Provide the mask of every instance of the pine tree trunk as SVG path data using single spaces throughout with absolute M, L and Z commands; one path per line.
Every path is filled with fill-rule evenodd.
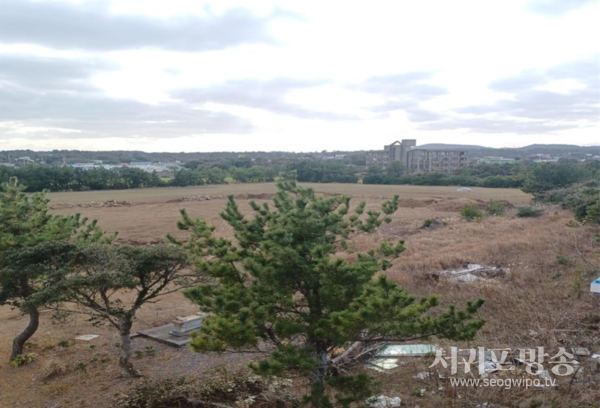
M 130 333 L 132 325 L 131 319 L 126 317 L 119 318 L 119 328 L 121 340 L 121 355 L 119 361 L 120 372 L 123 377 L 142 377 L 141 373 L 133 367 L 131 360 L 132 353 Z
M 24 331 L 14 338 L 12 346 L 12 351 L 10 361 L 16 358 L 18 355 L 23 354 L 23 350 L 25 342 L 35 333 L 39 326 L 39 310 L 35 307 L 32 306 L 28 308 L 29 322 L 28 326 L 26 327 Z
M 323 405 L 323 400 L 325 396 L 325 380 L 327 371 L 328 363 L 328 355 L 326 351 L 319 351 L 317 354 L 318 367 L 313 371 L 310 377 L 311 387 L 311 408 L 321 408 Z

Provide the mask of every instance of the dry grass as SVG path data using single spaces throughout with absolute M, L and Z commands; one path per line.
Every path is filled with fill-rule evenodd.
M 600 265 L 600 257 L 591 229 L 567 227 L 567 222 L 573 217 L 567 212 L 552 208 L 539 218 L 523 219 L 514 217 L 514 209 L 509 209 L 506 217 L 487 217 L 481 223 L 461 221 L 458 210 L 468 203 L 483 206 L 490 200 L 507 200 L 513 206 L 525 204 L 530 197 L 516 190 L 477 189 L 466 195 L 451 187 L 332 185 L 316 184 L 314 188 L 321 193 L 346 193 L 367 201 L 369 208 L 376 209 L 383 199 L 397 193 L 401 195 L 401 207 L 390 224 L 384 226 L 374 236 L 362 235 L 356 239 L 355 249 L 360 251 L 371 247 L 383 239 L 404 239 L 407 249 L 386 273 L 416 295 L 439 294 L 443 305 L 483 297 L 486 301 L 480 313 L 487 323 L 472 344 L 459 346 L 510 347 L 545 347 L 549 348 L 579 346 L 598 352 L 599 299 L 589 295 L 589 282 L 593 274 L 591 264 Z M 118 336 L 107 327 L 95 328 L 80 317 L 61 325 L 53 325 L 48 314 L 44 314 L 38 331 L 32 340 L 36 343 L 28 352 L 36 353 L 39 360 L 27 366 L 16 368 L 3 365 L 0 371 L 0 407 L 110 407 L 114 395 L 126 392 L 130 383 L 117 377 L 116 361 Z M 155 242 L 167 233 L 177 233 L 175 226 L 179 208 L 186 207 L 192 216 L 206 218 L 216 225 L 219 234 L 228 236 L 229 230 L 217 215 L 224 207 L 225 199 L 171 203 L 166 202 L 181 196 L 237 194 L 241 208 L 246 208 L 249 194 L 270 194 L 275 191 L 272 183 L 251 185 L 205 186 L 199 188 L 134 190 L 115 192 L 61 193 L 52 195 L 53 202 L 87 203 L 91 201 L 124 200 L 141 203 L 133 206 L 59 209 L 58 213 L 82 212 L 110 231 L 119 230 L 121 242 L 140 243 Z M 416 380 L 412 375 L 425 369 L 428 361 L 413 361 L 392 375 L 379 374 L 387 394 L 402 396 L 403 406 L 438 407 L 473 407 L 488 401 L 488 407 L 558 407 L 597 406 L 600 397 L 597 386 L 585 386 L 593 381 L 589 372 L 584 372 L 582 379 L 550 390 L 473 388 L 445 391 L 436 379 Z M 193 375 L 219 365 L 243 365 L 246 359 L 238 356 L 216 357 L 196 355 L 185 349 L 174 349 L 137 338 L 133 347 L 142 350 L 149 345 L 157 348 L 156 357 L 136 360 L 138 367 L 151 378 L 177 377 L 184 374 Z M 489 264 L 495 262 L 512 270 L 510 278 L 478 284 L 425 283 L 412 278 L 420 274 L 460 266 L 466 262 Z M 165 323 L 175 316 L 196 311 L 180 294 L 173 294 L 159 303 L 142 308 L 134 330 Z M 0 355 L 8 355 L 10 339 L 27 323 L 15 312 L 3 306 L 0 310 Z M 59 342 L 86 333 L 100 333 L 101 337 L 91 342 L 78 342 L 66 348 L 57 346 Z M 423 221 L 431 218 L 441 219 L 446 225 L 436 229 L 420 229 Z M 427 390 L 422 398 L 412 394 L 421 389 Z M 575 330 L 571 332 L 555 332 L 554 329 Z M 452 343 L 441 340 L 439 344 L 448 346 Z
M 225 195 L 276 193 L 276 183 L 249 183 L 245 184 L 211 185 L 188 187 L 149 188 L 143 189 L 50 193 L 49 197 L 53 203 L 67 203 L 71 204 L 88 203 L 97 203 L 112 200 L 139 203 L 151 203 L 164 202 L 186 196 L 207 195 L 216 196 Z M 413 186 L 364 185 L 360 184 L 344 184 L 300 183 L 301 186 L 310 187 L 319 192 L 326 192 L 332 194 L 347 194 L 357 197 L 372 198 L 378 196 L 390 197 L 394 194 L 399 194 L 401 198 L 421 199 L 430 198 L 466 197 L 487 200 L 507 200 L 515 204 L 525 204 L 531 197 L 517 189 L 500 189 L 476 188 L 471 192 L 457 193 L 457 187 Z
M 600 258 L 594 238 L 594 230 L 582 227 L 570 228 L 565 225 L 573 218 L 569 212 L 551 210 L 548 214 L 538 219 L 523 219 L 512 217 L 491 217 L 478 224 L 455 220 L 446 227 L 431 231 L 424 230 L 407 237 L 407 250 L 387 274 L 416 295 L 440 294 L 442 305 L 454 304 L 459 305 L 470 299 L 484 298 L 485 302 L 480 314 L 487 322 L 472 344 L 460 344 L 441 340 L 439 344 L 446 346 L 498 348 L 527 348 L 544 347 L 554 355 L 559 347 L 584 347 L 597 354 L 600 350 L 600 300 L 589 292 L 589 282 L 600 273 Z M 389 391 L 405 396 L 414 389 L 427 389 L 425 397 L 409 397 L 405 400 L 424 406 L 470 407 L 486 401 L 496 407 L 560 407 L 595 406 L 600 399 L 600 391 L 596 385 L 600 377 L 592 375 L 586 363 L 580 373 L 582 377 L 570 384 L 570 379 L 559 381 L 559 387 L 551 390 L 534 390 L 514 389 L 510 391 L 493 388 L 461 388 L 457 392 L 462 398 L 438 390 L 438 380 L 417 380 L 411 377 L 418 372 L 428 370 L 415 362 L 416 367 L 407 369 L 391 378 L 383 377 Z M 512 270 L 511 277 L 500 280 L 473 284 L 442 282 L 438 283 L 412 278 L 426 272 L 458 267 L 467 262 L 485 264 L 497 263 Z

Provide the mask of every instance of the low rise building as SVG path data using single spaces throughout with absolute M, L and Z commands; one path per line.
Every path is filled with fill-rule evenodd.
M 409 173 L 424 173 L 435 172 L 447 174 L 451 173 L 457 169 L 468 165 L 468 152 L 460 150 L 421 149 L 412 149 L 407 154 L 406 168 Z
M 391 162 L 396 161 L 401 161 L 405 163 L 407 162 L 407 152 L 416 146 L 416 139 L 404 139 L 401 141 L 395 141 L 389 145 L 385 145 L 383 150 L 366 152 L 366 166 L 377 165 L 385 166 Z
M 383 150 L 367 152 L 366 159 L 366 166 L 379 165 L 384 167 L 392 162 L 399 161 L 404 163 L 408 172 L 413 173 L 434 172 L 449 173 L 461 167 L 468 165 L 468 151 L 452 149 L 424 149 L 416 147 L 416 139 L 404 139 L 401 141 L 396 141 L 389 145 L 385 145 Z

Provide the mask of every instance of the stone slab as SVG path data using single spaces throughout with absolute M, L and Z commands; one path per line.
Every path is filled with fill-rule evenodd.
M 162 326 L 157 327 L 146 330 L 136 332 L 141 336 L 149 338 L 172 346 L 178 347 L 182 347 L 191 341 L 191 336 L 184 336 L 176 337 L 171 335 L 170 333 L 173 329 L 173 324 L 169 323 L 169 324 Z
M 77 340 L 89 341 L 99 337 L 99 335 L 92 334 L 88 334 L 86 335 L 81 335 L 74 338 Z

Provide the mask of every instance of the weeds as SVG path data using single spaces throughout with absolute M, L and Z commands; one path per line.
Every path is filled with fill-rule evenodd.
M 35 361 L 35 356 L 32 354 L 19 354 L 21 355 L 17 355 L 14 359 L 10 361 L 10 365 L 16 367 L 17 367 L 29 364 Z
M 464 206 L 461 210 L 461 216 L 465 219 L 469 221 L 481 221 L 483 217 L 483 215 L 482 211 L 478 209 L 475 205 L 469 204 Z
M 63 348 L 67 348 L 71 346 L 71 342 L 67 340 L 63 340 L 58 343 L 58 346 Z
M 504 216 L 505 214 L 506 205 L 504 203 L 496 201 L 491 201 L 486 208 L 486 210 L 487 214 L 493 216 Z
M 68 323 L 72 321 L 73 320 L 72 315 L 69 311 L 61 310 L 56 310 L 51 316 L 51 321 L 53 325 L 63 325 Z
M 33 341 L 28 341 L 24 344 L 24 348 L 30 349 L 34 349 L 39 347 L 39 344 L 37 342 Z
M 567 266 L 572 264 L 572 262 L 570 259 L 565 256 L 561 254 L 558 254 L 556 257 L 557 262 L 560 266 L 561 265 Z
M 431 226 L 435 221 L 435 219 L 428 219 L 424 220 L 422 225 L 421 228 L 427 228 Z
M 66 363 L 62 360 L 53 359 L 49 359 L 42 362 L 41 368 L 40 373 L 41 371 L 41 376 L 43 380 L 49 380 L 54 379 L 67 373 L 68 371 L 68 367 Z
M 538 209 L 530 206 L 524 206 L 522 207 L 518 207 L 517 211 L 516 216 L 521 218 L 532 217 L 538 217 L 542 215 L 543 214 L 543 210 L 542 209 Z
M 146 346 L 144 350 L 135 350 L 134 352 L 136 359 L 140 359 L 145 355 L 150 358 L 154 358 L 156 354 L 156 350 L 154 346 Z
M 115 406 L 121 408 L 138 408 L 175 406 L 182 408 L 202 406 L 211 406 L 210 402 L 243 408 L 248 408 L 258 403 L 258 406 L 285 406 L 284 403 L 291 403 L 296 400 L 292 397 L 291 381 L 276 378 L 268 380 L 245 371 L 228 372 L 223 369 L 207 377 L 190 379 L 183 377 L 178 379 L 150 380 L 142 381 L 136 384 L 126 397 L 117 398 Z M 269 405 L 261 405 L 262 402 Z

